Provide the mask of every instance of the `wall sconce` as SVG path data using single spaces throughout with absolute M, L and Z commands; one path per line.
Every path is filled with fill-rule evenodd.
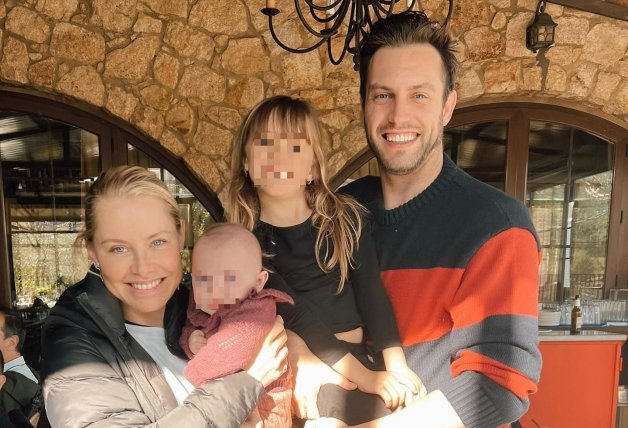
M 555 24 L 549 14 L 545 13 L 546 1 L 544 0 L 540 0 L 537 6 L 536 14 L 533 22 L 526 30 L 526 47 L 536 53 L 539 49 L 551 47 L 554 43 L 556 22 Z
M 332 64 L 339 65 L 347 53 L 353 54 L 354 69 L 359 70 L 358 53 L 361 42 L 377 20 L 387 17 L 393 12 L 393 6 L 402 0 L 295 0 L 294 3 L 297 15 L 301 23 L 310 34 L 317 40 L 310 46 L 302 48 L 289 47 L 281 41 L 276 33 L 273 17 L 280 13 L 275 0 L 266 0 L 266 7 L 261 9 L 261 13 L 267 16 L 270 33 L 275 42 L 283 49 L 292 53 L 307 53 L 326 43 L 329 58 Z M 332 47 L 332 39 L 345 39 L 338 42 L 342 45 L 342 49 L 335 58 Z M 448 0 L 449 6 L 448 14 L 443 26 L 447 25 L 452 13 L 454 0 Z M 407 10 L 413 9 L 416 0 L 406 0 Z M 347 27 L 346 36 L 340 36 L 340 27 L 346 23 Z

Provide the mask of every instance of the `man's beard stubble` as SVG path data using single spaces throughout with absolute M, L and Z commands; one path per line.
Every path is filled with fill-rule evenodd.
M 443 143 L 444 128 L 441 128 L 437 137 L 437 138 L 432 141 L 431 144 L 422 151 L 416 160 L 412 165 L 405 167 L 394 167 L 393 165 L 387 164 L 378 149 L 376 145 L 372 143 L 367 132 L 367 142 L 370 148 L 378 162 L 379 168 L 388 175 L 402 176 L 410 174 L 416 171 L 426 160 L 430 154 L 440 146 L 442 151 Z

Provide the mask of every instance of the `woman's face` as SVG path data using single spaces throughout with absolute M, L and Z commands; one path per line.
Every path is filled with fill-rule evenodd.
M 304 133 L 293 133 L 277 128 L 271 115 L 266 131 L 258 135 L 253 135 L 246 148 L 246 167 L 252 180 L 258 191 L 276 195 L 283 195 L 293 192 L 302 193 L 307 181 L 313 180 L 314 152 Z
M 95 229 L 92 243 L 87 246 L 90 258 L 99 264 L 102 278 L 108 290 L 122 302 L 122 308 L 126 320 L 143 325 L 162 326 L 166 303 L 179 285 L 182 278 L 182 265 L 180 253 L 184 243 L 184 226 L 178 231 L 167 204 L 156 197 L 148 196 L 143 197 L 105 196 L 95 205 Z

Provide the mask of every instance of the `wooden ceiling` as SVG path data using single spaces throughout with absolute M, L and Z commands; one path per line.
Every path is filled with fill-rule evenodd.
M 628 21 L 628 0 L 548 0 L 548 2 L 581 10 L 596 14 L 621 20 Z

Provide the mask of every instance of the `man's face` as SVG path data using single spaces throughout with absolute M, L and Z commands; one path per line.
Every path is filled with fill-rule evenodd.
M 422 43 L 397 47 L 388 47 L 379 49 L 372 58 L 368 73 L 364 113 L 365 127 L 369 144 L 380 164 L 383 173 L 391 175 L 406 175 L 418 170 L 427 162 L 436 158 L 435 151 L 442 152 L 442 142 L 443 128 L 450 120 L 456 101 L 456 94 L 454 90 L 445 97 L 445 77 L 442 60 L 437 50 L 429 44 Z M 437 160 L 442 161 L 439 155 Z

